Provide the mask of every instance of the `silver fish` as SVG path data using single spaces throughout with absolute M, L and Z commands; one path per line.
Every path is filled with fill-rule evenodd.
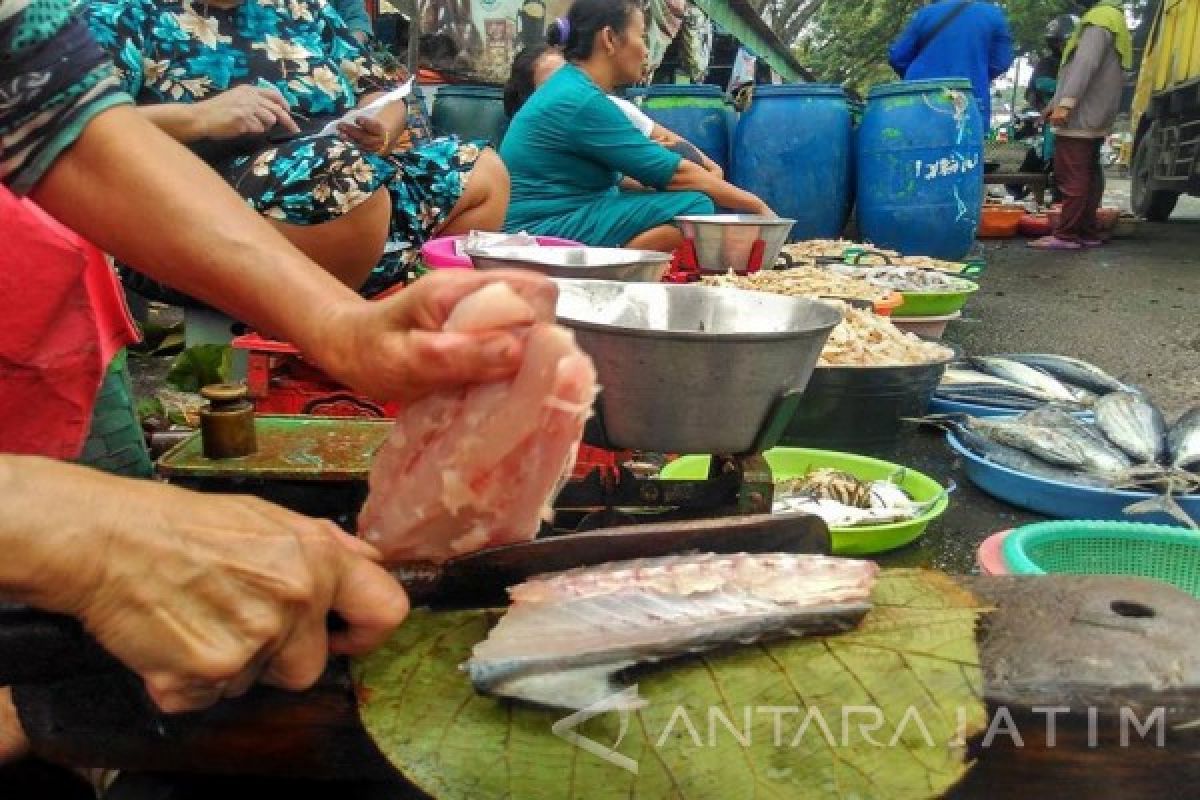
M 736 643 L 751 643 L 770 638 L 845 631 L 856 626 L 870 608 L 870 594 L 879 568 L 869 561 L 783 553 L 755 555 L 689 555 L 615 563 L 541 576 L 509 589 L 513 604 L 463 667 L 477 691 L 551 707 L 582 709 L 614 695 L 613 675 L 630 666 L 694 653 Z
M 1194 471 L 1200 471 L 1200 405 L 1188 411 L 1171 426 L 1168 435 L 1169 464 L 1174 467 Z
M 1133 463 L 1125 453 L 1113 444 L 1095 427 L 1085 423 L 1063 410 L 1053 407 L 1047 406 L 1018 416 L 1017 421 L 1043 428 L 1052 428 L 1069 435 L 1080 445 L 1084 461 L 1080 468 L 1091 473 L 1102 475 L 1120 473 L 1132 467 Z
M 1108 483 L 1100 478 L 1070 469 L 1054 466 L 1024 451 L 1001 444 L 964 427 L 951 425 L 957 438 L 965 447 L 986 460 L 1022 473 L 1073 485 L 1100 488 L 1106 488 Z
M 1097 425 L 1107 438 L 1139 463 L 1153 463 L 1160 462 L 1165 451 L 1166 423 L 1161 411 L 1141 393 L 1123 392 L 1110 393 L 1096 402 L 1094 409 Z
M 1070 402 L 1074 402 L 1076 398 L 1069 388 L 1060 381 L 1042 370 L 1004 358 L 996 357 L 974 357 L 969 360 L 973 366 L 991 375 L 1041 391 L 1051 399 Z
M 1006 354 L 1004 358 L 1039 369 L 1072 386 L 1082 388 L 1100 396 L 1128 388 L 1118 380 L 1097 366 L 1075 358 L 1052 354 Z
M 1088 443 L 1074 432 L 1052 427 L 1042 427 L 1015 420 L 977 419 L 970 421 L 969 426 L 982 435 L 999 443 L 1027 452 L 1049 463 L 1074 469 L 1089 470 L 1093 460 L 1089 458 Z

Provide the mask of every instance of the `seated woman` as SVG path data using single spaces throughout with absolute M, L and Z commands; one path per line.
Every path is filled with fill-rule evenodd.
M 345 283 L 370 296 L 402 280 L 422 244 L 431 236 L 501 228 L 508 199 L 508 175 L 495 152 L 453 137 L 430 139 L 427 131 L 411 127 L 408 103 L 396 102 L 329 135 L 318 135 L 324 125 L 400 84 L 364 50 L 326 0 L 289 0 L 288 4 L 235 0 L 93 0 L 85 5 L 89 23 L 98 41 L 111 53 L 141 113 L 173 137 L 190 146 L 295 245 Z
M 550 44 L 562 44 L 568 62 L 542 85 L 514 117 L 500 150 L 512 178 L 512 200 L 505 223 L 506 230 L 565 237 L 596 246 L 617 246 L 672 251 L 682 243 L 682 236 L 670 222 L 681 214 L 712 214 L 715 206 L 757 214 L 772 213 L 761 200 L 644 136 L 608 98 L 615 86 L 636 82 L 643 74 L 648 51 L 644 42 L 645 20 L 641 0 L 575 0 L 564 25 L 550 26 Z M 623 175 L 657 191 L 621 191 L 618 185 Z
M 510 120 L 538 88 L 566 63 L 561 48 L 547 44 L 535 44 L 520 51 L 514 59 L 509 79 L 504 87 L 504 109 Z M 615 95 L 609 95 L 609 99 L 630 121 L 638 131 L 649 138 L 701 166 L 718 177 L 723 177 L 723 170 L 705 154 L 681 136 L 657 123 L 632 102 Z M 563 18 L 554 23 L 560 27 L 558 36 L 562 37 L 562 27 L 568 24 Z

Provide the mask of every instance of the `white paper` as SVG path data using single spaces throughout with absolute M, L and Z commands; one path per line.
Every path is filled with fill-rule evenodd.
M 342 124 L 355 125 L 357 120 L 361 117 L 375 117 L 383 108 L 407 97 L 411 92 L 413 84 L 413 78 L 411 78 L 399 87 L 381 96 L 364 107 L 352 109 L 339 118 L 327 124 L 317 135 L 323 136 L 337 133 L 338 126 Z

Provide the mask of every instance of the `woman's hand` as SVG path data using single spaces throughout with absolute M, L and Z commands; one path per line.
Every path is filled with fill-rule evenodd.
M 339 124 L 338 130 L 342 137 L 354 143 L 364 150 L 381 155 L 411 149 L 412 145 L 411 136 L 407 126 L 407 107 L 405 101 L 398 101 L 380 110 L 374 117 L 362 115 L 356 118 L 353 125 Z M 376 95 L 368 95 L 360 104 L 369 103 Z
M 322 350 L 311 355 L 342 382 L 376 398 L 412 400 L 438 390 L 497 381 L 511 377 L 521 365 L 524 342 L 510 333 L 466 334 L 440 332 L 450 312 L 461 299 L 488 284 L 505 281 L 534 307 L 540 321 L 551 322 L 554 318 L 557 290 L 553 282 L 538 273 L 502 270 L 483 272 L 447 270 L 433 272 L 386 299 L 352 304 L 334 310 L 313 340 Z
M 294 691 L 310 687 L 322 673 L 329 653 L 362 653 L 380 644 L 408 613 L 408 601 L 401 587 L 377 563 L 374 549 L 328 522 L 304 517 L 255 498 L 194 493 L 163 484 L 118 479 L 78 467 L 27 457 L 5 457 L 0 465 L 9 467 L 2 487 L 21 502 L 0 526 L 37 540 L 22 560 L 26 591 L 16 593 L 33 605 L 75 615 L 107 650 L 142 677 L 149 695 L 166 712 L 198 709 L 246 692 L 257 680 Z M 327 635 L 326 614 L 337 610 L 349 628 Z
M 1059 105 L 1054 108 L 1049 114 L 1048 119 L 1049 124 L 1054 127 L 1063 127 L 1068 123 L 1071 109 L 1065 106 Z
M 194 112 L 197 116 L 199 138 L 218 139 L 229 139 L 244 135 L 264 134 L 278 125 L 288 132 L 299 133 L 300 129 L 291 116 L 287 102 L 281 94 L 274 89 L 249 86 L 240 86 L 194 105 Z

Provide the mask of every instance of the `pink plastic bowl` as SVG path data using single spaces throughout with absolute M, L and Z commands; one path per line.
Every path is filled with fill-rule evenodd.
M 1011 531 L 1005 530 L 989 536 L 979 547 L 977 551 L 977 562 L 983 575 L 993 576 L 1011 574 L 1003 554 L 1004 541 Z
M 473 265 L 469 257 L 465 255 L 458 255 L 455 248 L 456 242 L 464 239 L 466 235 L 458 235 L 433 239 L 425 243 L 421 249 L 422 260 L 429 269 L 472 269 Z M 547 237 L 537 236 L 536 241 L 542 246 L 581 246 L 579 242 L 553 237 Z

